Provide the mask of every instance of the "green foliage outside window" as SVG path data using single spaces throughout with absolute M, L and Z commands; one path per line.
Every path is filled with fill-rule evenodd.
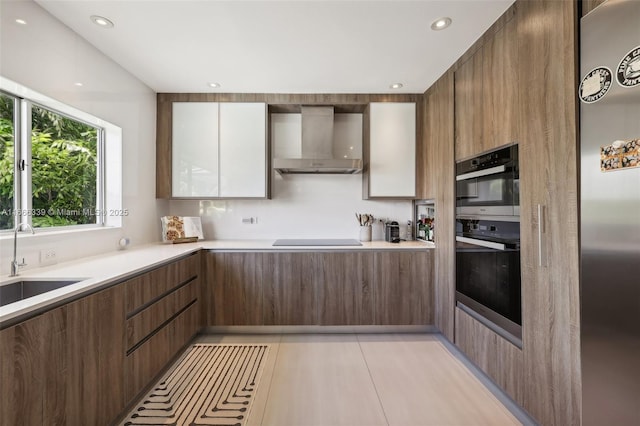
M 97 177 L 97 153 L 98 129 L 34 105 L 32 109 L 31 159 L 32 199 L 32 219 L 34 227 L 46 227 L 96 223 Z M 6 118 L 11 116 L 8 109 L 12 104 L 12 99 L 2 96 L 0 106 L 0 191 L 1 199 L 0 212 L 12 212 L 14 157 L 12 121 Z M 0 229 L 9 229 L 13 227 L 13 215 L 1 214 L 0 219 Z

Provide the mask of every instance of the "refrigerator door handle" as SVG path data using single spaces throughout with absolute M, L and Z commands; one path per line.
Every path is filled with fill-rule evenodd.
M 541 204 L 537 204 L 537 214 L 538 236 L 538 267 L 546 267 L 547 265 L 546 257 L 545 230 L 545 206 Z

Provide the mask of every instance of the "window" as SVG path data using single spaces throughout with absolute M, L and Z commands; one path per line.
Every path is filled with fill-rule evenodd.
M 121 166 L 118 156 L 121 152 L 121 130 L 117 127 L 36 93 L 14 83 L 10 88 L 18 88 L 13 94 L 7 90 L 8 80 L 0 78 L 0 112 L 0 231 L 12 229 L 21 222 L 29 223 L 35 228 L 57 228 L 73 226 L 121 226 L 121 217 L 108 217 L 106 207 L 122 216 L 121 201 Z M 106 153 L 106 138 L 112 143 L 110 178 L 104 167 L 108 160 Z

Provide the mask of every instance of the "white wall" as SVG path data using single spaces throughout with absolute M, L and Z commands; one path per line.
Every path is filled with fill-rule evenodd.
M 370 201 L 362 200 L 362 175 L 292 175 L 280 176 L 274 172 L 271 200 L 239 201 L 170 201 L 170 214 L 186 216 L 202 216 L 205 238 L 212 239 L 339 238 L 359 238 L 359 227 L 354 213 L 371 213 L 377 218 L 386 218 L 398 221 L 402 225 L 412 218 L 412 203 L 408 201 Z M 242 217 L 258 217 L 257 224 L 250 225 L 242 223 Z
M 132 246 L 160 240 L 159 217 L 166 213 L 168 202 L 155 200 L 155 119 L 156 97 L 152 90 L 31 1 L 2 1 L 0 3 L 0 75 L 121 127 L 123 136 L 123 208 L 130 210 L 130 215 L 124 218 L 122 228 L 86 231 L 70 234 L 49 234 L 42 232 L 35 236 L 21 236 L 19 243 L 19 255 L 26 258 L 29 269 L 39 265 L 39 251 L 43 248 L 55 248 L 59 261 L 116 250 L 118 240 L 123 236 L 130 237 Z M 0 274 L 8 273 L 13 240 L 4 236 L 0 238 L 1 253 Z M 18 17 L 27 21 L 27 25 L 19 25 L 15 21 Z M 75 82 L 83 82 L 83 87 L 74 86 Z

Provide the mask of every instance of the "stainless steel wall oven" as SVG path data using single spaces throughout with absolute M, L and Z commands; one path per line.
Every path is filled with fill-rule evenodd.
M 459 307 L 517 346 L 522 347 L 520 244 L 518 152 L 517 145 L 512 145 L 457 163 L 456 208 L 456 300 Z
M 519 185 L 518 144 L 509 146 L 485 153 L 473 158 L 458 162 L 456 166 L 456 213 L 460 215 L 480 215 L 519 216 Z

